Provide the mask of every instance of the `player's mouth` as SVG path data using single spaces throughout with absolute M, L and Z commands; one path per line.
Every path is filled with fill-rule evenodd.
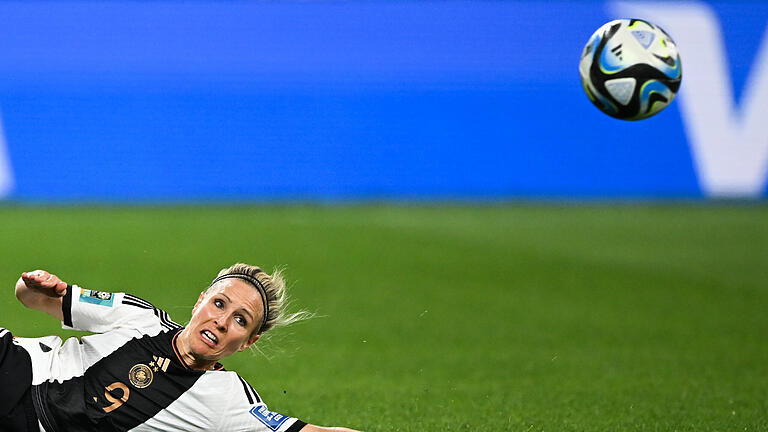
M 200 332 L 200 333 L 202 337 L 201 338 L 205 343 L 211 347 L 215 347 L 218 342 L 217 338 L 213 333 L 208 330 L 204 330 Z

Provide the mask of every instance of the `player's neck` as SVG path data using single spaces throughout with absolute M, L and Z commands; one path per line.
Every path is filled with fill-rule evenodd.
M 216 360 L 212 360 L 202 359 L 194 355 L 189 347 L 187 329 L 185 328 L 173 339 L 174 349 L 179 359 L 185 367 L 194 370 L 206 371 L 215 369 L 217 362 Z

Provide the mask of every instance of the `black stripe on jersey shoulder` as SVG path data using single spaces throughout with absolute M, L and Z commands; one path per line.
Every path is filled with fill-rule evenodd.
M 307 425 L 307 423 L 297 419 L 286 431 L 287 432 L 298 432 L 302 429 Z
M 146 309 L 150 309 L 154 308 L 154 305 L 153 305 L 149 302 L 139 297 L 129 294 L 125 293 L 123 299 L 123 303 L 126 303 L 127 300 L 132 302 L 135 303 L 134 305 L 145 308 Z
M 144 309 L 153 309 L 153 307 L 144 305 L 144 304 L 133 301 L 128 299 L 124 299 L 121 304 L 124 304 L 134 306 Z
M 183 327 L 169 318 L 171 317 L 163 310 L 157 308 L 149 302 L 131 294 L 124 294 L 122 302 L 124 304 L 137 307 L 144 309 L 152 310 L 156 317 L 159 318 L 162 327 L 166 330 L 175 330 Z
M 245 393 L 249 402 L 249 404 L 253 405 L 254 403 L 254 401 L 248 389 L 248 386 L 246 382 L 240 377 L 239 377 Z
M 182 326 L 172 321 L 166 311 L 159 309 L 155 309 L 156 314 L 159 312 L 158 316 L 166 329 L 173 330 L 181 328 Z
M 238 375 L 239 380 L 240 380 L 246 395 L 250 404 L 253 405 L 255 398 L 255 403 L 261 403 L 261 400 L 258 394 L 248 382 Z

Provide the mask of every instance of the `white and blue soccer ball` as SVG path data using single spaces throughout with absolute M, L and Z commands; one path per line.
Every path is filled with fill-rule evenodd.
M 579 67 L 583 88 L 592 103 L 605 113 L 615 118 L 626 120 L 641 120 L 657 114 L 672 102 L 680 86 L 682 75 L 680 58 L 677 46 L 671 37 L 660 27 L 647 21 L 638 19 L 619 19 L 607 23 L 598 29 L 590 38 L 583 51 Z

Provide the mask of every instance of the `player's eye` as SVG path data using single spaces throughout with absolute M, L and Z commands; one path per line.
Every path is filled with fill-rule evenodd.
M 240 325 L 244 327 L 246 326 L 247 322 L 245 318 L 241 316 L 237 316 L 236 318 L 235 316 L 235 321 Z
M 224 304 L 222 300 L 216 299 L 213 302 L 215 306 L 222 309 Z

